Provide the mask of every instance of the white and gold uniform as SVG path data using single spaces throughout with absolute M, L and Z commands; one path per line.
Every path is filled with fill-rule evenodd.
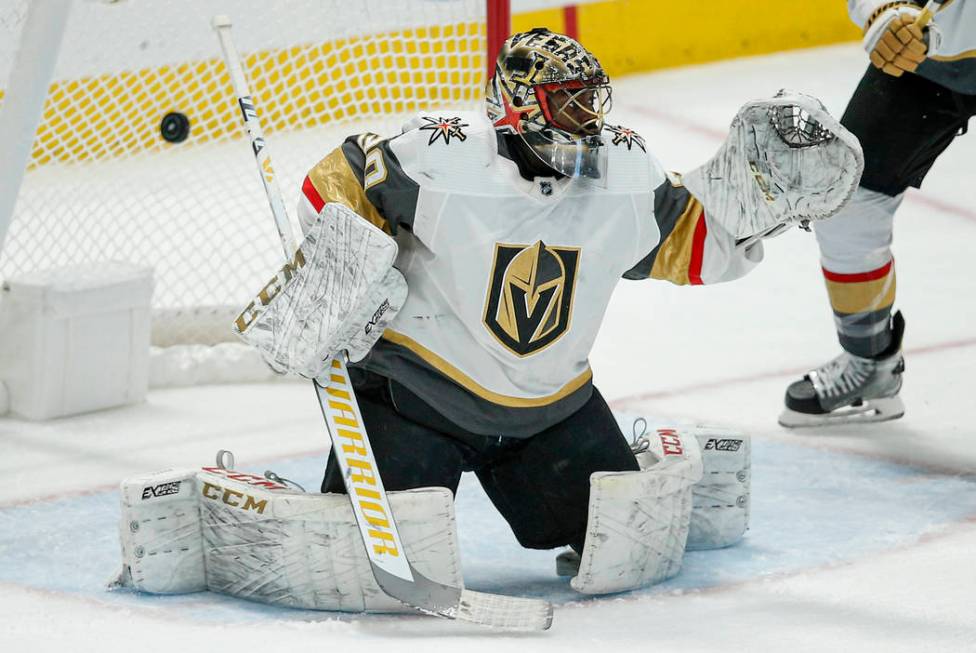
M 639 135 L 625 128 L 607 126 L 602 134 L 609 154 L 607 178 L 597 182 L 583 178 L 522 178 L 514 162 L 499 154 L 499 135 L 481 114 L 422 115 L 409 123 L 401 135 L 385 140 L 371 134 L 351 137 L 308 172 L 300 208 L 304 227 L 316 220 L 324 202 L 340 201 L 396 237 L 400 250 L 396 265 L 408 281 L 409 298 L 378 344 L 360 366 L 401 383 L 454 423 L 478 434 L 528 437 L 566 418 L 587 401 L 593 389 L 588 358 L 613 290 L 620 278 L 658 278 L 681 284 L 711 283 L 741 277 L 762 258 L 761 244 L 737 250 L 734 238 L 711 221 L 688 191 L 672 182 Z

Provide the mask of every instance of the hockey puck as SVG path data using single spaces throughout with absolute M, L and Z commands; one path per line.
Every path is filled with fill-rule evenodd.
M 185 114 L 177 112 L 170 112 L 163 117 L 160 124 L 160 131 L 164 140 L 171 143 L 179 143 L 184 141 L 188 137 L 190 130 L 190 122 L 188 118 Z

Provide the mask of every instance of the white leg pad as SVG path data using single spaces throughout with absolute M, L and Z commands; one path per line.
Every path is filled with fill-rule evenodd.
M 673 421 L 631 413 L 615 413 L 621 431 L 636 440 L 647 439 L 653 450 L 659 453 L 659 438 L 648 438 L 652 434 L 675 430 L 681 433 L 683 438 L 693 437 L 699 444 L 703 467 L 703 477 L 693 488 L 693 504 L 686 550 L 701 550 L 727 547 L 740 541 L 748 529 L 750 512 L 751 474 L 751 442 L 749 436 L 729 428 L 709 425 L 675 426 Z M 645 453 L 637 457 L 643 468 L 649 466 Z
M 200 472 L 199 476 L 208 586 L 211 590 L 262 602 L 297 608 L 346 611 L 415 612 L 384 593 L 375 582 L 347 495 L 309 494 L 291 491 L 267 491 L 230 478 L 219 469 Z M 444 488 L 428 488 L 388 494 L 408 557 L 419 572 L 438 582 L 462 587 L 452 493 Z M 263 500 L 267 502 L 262 510 L 253 507 Z M 230 492 L 231 502 L 223 499 Z
M 646 442 L 646 450 L 637 454 L 640 472 L 597 473 L 592 476 L 587 535 L 577 574 L 571 581 L 572 588 L 584 593 L 597 594 L 629 590 L 663 581 L 677 574 L 685 551 L 727 547 L 740 541 L 748 528 L 751 474 L 750 464 L 751 448 L 749 437 L 727 428 L 706 426 L 674 427 L 655 419 L 618 415 L 621 428 Z
M 122 518 L 123 572 L 116 584 L 152 593 L 180 593 L 206 589 L 259 602 L 304 609 L 414 613 L 412 609 L 383 593 L 375 582 L 347 495 L 306 494 L 251 474 L 214 468 L 160 473 L 123 482 Z M 438 582 L 462 587 L 452 492 L 442 487 L 388 493 L 408 557 L 419 572 Z M 161 487 L 178 481 L 178 492 L 142 500 L 147 487 Z
M 122 571 L 112 585 L 128 587 L 155 594 L 186 593 L 207 590 L 202 541 L 201 526 L 195 480 L 197 469 L 177 469 L 163 471 L 126 480 L 121 485 L 121 510 L 120 533 L 122 552 Z
M 647 436 L 649 449 L 637 456 L 642 470 L 635 472 L 601 472 L 592 474 L 587 532 L 578 574 L 571 582 L 572 587 L 581 593 L 600 594 L 629 590 L 659 582 L 679 572 L 688 534 L 692 507 L 692 486 L 702 478 L 702 461 L 697 439 L 675 430 L 661 428 Z
M 748 528 L 750 508 L 751 464 L 751 443 L 749 437 L 729 429 L 717 427 L 698 426 L 690 429 L 700 445 L 704 470 L 703 477 L 693 488 L 693 507 L 686 550 L 700 550 L 721 548 L 733 545 L 741 540 Z

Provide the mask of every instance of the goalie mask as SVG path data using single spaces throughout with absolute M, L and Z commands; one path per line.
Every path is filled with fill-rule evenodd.
M 504 43 L 498 56 L 494 74 L 487 84 L 486 103 L 488 117 L 499 132 L 517 134 L 542 161 L 558 173 L 570 177 L 584 176 L 593 179 L 605 179 L 607 154 L 601 136 L 605 115 L 611 108 L 611 90 L 608 78 L 596 58 L 575 40 L 541 27 L 528 32 L 514 34 Z

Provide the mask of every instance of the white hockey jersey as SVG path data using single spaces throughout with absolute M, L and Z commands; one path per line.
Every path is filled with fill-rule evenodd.
M 949 0 L 942 4 L 932 20 L 943 36 L 939 48 L 931 53 L 915 72 L 919 75 L 960 93 L 976 94 L 976 0 Z M 895 5 L 924 5 L 924 2 L 892 2 L 888 0 L 848 0 L 848 9 L 852 20 L 863 29 L 869 27 L 872 20 L 886 8 Z
M 737 250 L 733 237 L 709 221 L 698 202 L 681 187 L 673 184 L 639 135 L 622 127 L 607 127 L 603 133 L 609 155 L 607 179 L 599 184 L 583 178 L 522 178 L 514 162 L 498 154 L 497 133 L 481 114 L 422 115 L 407 125 L 403 134 L 385 141 L 370 133 L 350 138 L 311 170 L 304 183 L 300 211 L 305 226 L 317 218 L 325 201 L 340 201 L 395 236 L 401 249 L 396 263 L 410 287 L 407 301 L 374 350 L 359 365 L 401 383 L 450 420 L 468 431 L 488 435 L 528 437 L 566 418 L 588 400 L 592 390 L 588 358 L 614 287 L 621 278 L 662 278 L 682 285 L 715 282 L 742 276 L 761 258 L 761 245 Z

